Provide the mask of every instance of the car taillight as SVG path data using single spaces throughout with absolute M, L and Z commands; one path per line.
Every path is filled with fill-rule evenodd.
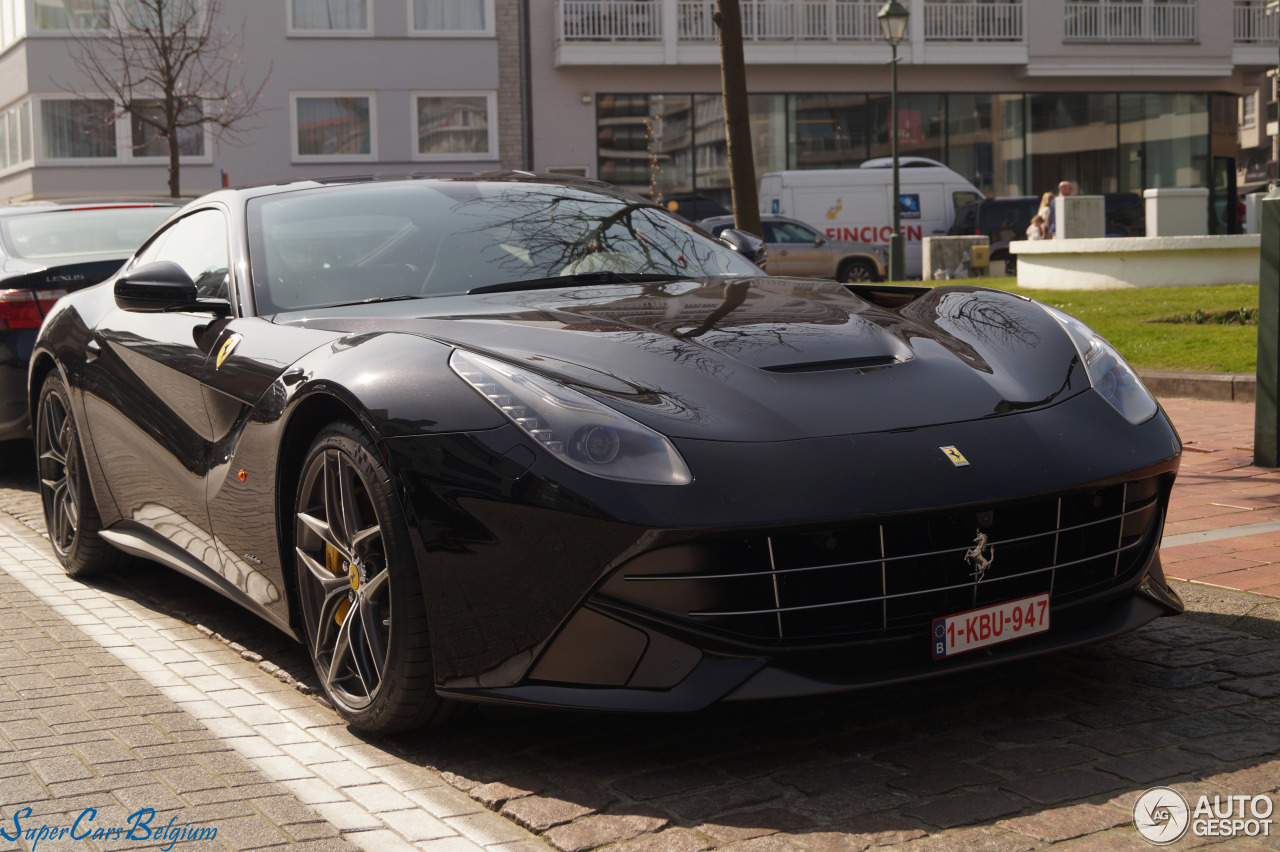
M 40 326 L 44 317 L 61 297 L 67 295 L 67 290 L 58 288 L 34 291 L 28 290 L 0 290 L 0 330 L 34 329 Z

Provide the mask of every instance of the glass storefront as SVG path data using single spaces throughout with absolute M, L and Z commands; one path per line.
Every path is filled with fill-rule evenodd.
M 1234 130 L 1211 123 L 1211 107 L 1236 101 L 1231 95 L 1112 93 L 986 94 L 938 94 L 904 93 L 899 96 L 898 140 L 900 156 L 924 156 L 947 164 L 990 196 L 1035 195 L 1055 189 L 1060 180 L 1072 180 L 1083 194 L 1139 192 L 1146 188 L 1208 186 L 1215 192 L 1213 152 L 1235 144 Z M 656 199 L 698 193 L 728 205 L 730 193 L 722 98 L 717 94 L 598 95 L 599 178 Z M 751 96 L 749 106 L 756 174 L 785 169 L 852 168 L 869 159 L 891 156 L 889 94 L 804 93 Z

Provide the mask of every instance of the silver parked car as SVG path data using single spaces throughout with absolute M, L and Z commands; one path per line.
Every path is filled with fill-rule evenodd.
M 829 239 L 811 226 L 791 218 L 766 214 L 761 216 L 763 234 L 768 254 L 768 271 L 773 275 L 828 278 L 847 283 L 883 281 L 887 273 L 887 253 L 884 247 Z M 726 229 L 734 226 L 732 216 L 715 216 L 698 221 L 697 225 L 717 237 Z

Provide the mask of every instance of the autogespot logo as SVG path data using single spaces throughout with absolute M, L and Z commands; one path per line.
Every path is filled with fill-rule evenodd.
M 1184 836 L 1190 824 L 1190 809 L 1186 800 L 1179 792 L 1167 787 L 1156 787 L 1147 791 L 1136 801 L 1133 809 L 1134 825 L 1143 838 L 1156 845 L 1167 845 L 1175 842 Z
M 1219 795 L 1201 795 L 1193 811 L 1181 793 L 1167 787 L 1156 787 L 1145 792 L 1135 803 L 1133 811 L 1134 826 L 1145 839 L 1155 845 L 1167 845 L 1181 839 L 1189 830 L 1195 837 L 1227 838 L 1242 835 L 1250 837 L 1269 836 L 1274 803 L 1269 796 Z

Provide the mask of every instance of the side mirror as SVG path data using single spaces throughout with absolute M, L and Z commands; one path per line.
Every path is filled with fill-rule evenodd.
M 732 228 L 727 228 L 720 235 L 721 241 L 740 254 L 763 268 L 767 260 L 767 248 L 763 240 L 744 231 Z
M 192 311 L 212 311 L 224 315 L 230 312 L 230 305 L 222 300 L 200 301 L 196 285 L 182 267 L 170 261 L 159 261 L 140 266 L 119 277 L 114 284 L 114 294 L 117 305 L 123 310 L 137 312 Z
M 827 244 L 827 239 L 821 235 L 817 235 L 813 242 L 814 247 L 819 247 Z

